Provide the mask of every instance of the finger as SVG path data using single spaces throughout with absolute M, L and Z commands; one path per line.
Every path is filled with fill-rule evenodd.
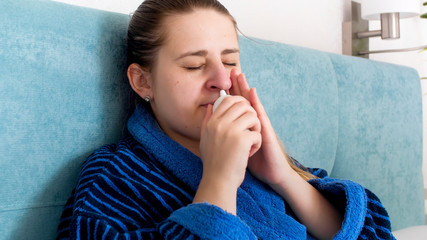
M 232 96 L 234 97 L 229 97 L 222 102 L 213 114 L 215 115 L 215 119 L 220 119 L 220 121 L 225 122 L 231 123 L 235 124 L 238 129 L 244 130 L 248 129 L 252 131 L 256 131 L 261 132 L 261 126 L 260 122 L 258 118 L 258 114 L 254 108 L 250 105 L 249 101 L 244 98 L 240 96 Z
M 261 102 L 257 93 L 256 88 L 251 88 L 249 92 L 249 101 L 259 116 L 262 117 L 266 116 L 266 113 L 264 108 Z
M 240 95 L 246 98 L 247 99 L 249 99 L 249 90 L 250 92 L 249 84 L 248 84 L 245 76 L 242 72 L 237 78 L 237 83 L 239 87 L 240 93 Z
M 260 120 L 259 120 L 255 111 L 248 111 L 246 112 L 245 112 L 233 121 L 233 127 L 240 130 L 245 131 L 249 130 L 255 132 L 261 132 L 261 125 Z
M 272 125 L 260 100 L 257 93 L 255 88 L 252 88 L 250 92 L 250 101 L 253 107 L 257 113 L 261 124 L 262 131 L 266 138 L 273 136 L 275 134 Z
M 257 124 L 253 125 L 248 125 L 247 122 L 242 121 L 241 123 L 237 123 L 245 127 L 245 128 L 242 129 L 248 129 L 252 131 L 255 131 L 260 132 L 261 130 L 261 125 L 258 113 L 250 103 L 250 102 L 243 98 L 241 98 L 245 101 L 240 102 L 236 102 L 225 110 L 224 116 L 230 121 L 232 121 L 243 120 L 247 118 L 251 118 L 256 122 L 251 122 Z
M 250 101 L 240 96 L 230 96 L 225 98 L 224 99 L 224 100 L 219 104 L 214 113 L 215 117 L 218 118 L 222 117 L 222 116 L 228 112 L 229 108 L 231 108 L 233 105 L 238 104 L 246 105 L 249 107 L 251 106 Z
M 247 103 L 241 102 L 240 102 L 233 104 L 231 107 L 226 110 L 222 116 L 220 116 L 221 121 L 228 122 L 233 124 L 237 127 L 243 130 L 248 129 L 260 130 L 254 124 L 258 122 L 259 122 L 259 120 L 256 111 Z
M 251 132 L 253 139 L 254 137 L 253 143 L 249 152 L 249 158 L 253 156 L 261 147 L 262 143 L 262 138 L 261 133 L 255 132 Z
M 239 74 L 237 69 L 232 69 L 230 74 L 230 78 L 232 83 L 232 88 L 230 90 L 230 94 L 233 95 L 241 95 L 240 92 L 241 92 L 238 84 L 237 79 Z

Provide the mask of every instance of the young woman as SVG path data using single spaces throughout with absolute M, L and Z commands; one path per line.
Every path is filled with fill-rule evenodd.
M 241 72 L 236 22 L 226 9 L 216 0 L 145 0 L 131 18 L 128 31 L 129 62 L 128 73 L 129 82 L 139 100 L 135 111 L 128 121 L 128 136 L 117 144 L 100 148 L 87 159 L 82 168 L 77 185 L 64 211 L 58 231 L 58 238 L 85 239 L 309 239 L 315 238 L 320 239 L 391 239 L 390 225 L 387 214 L 375 196 L 354 182 L 324 178 L 324 172 L 317 171 L 317 177 L 285 154 L 260 101 L 254 89 L 249 87 L 245 77 Z M 229 95 L 213 113 L 212 106 L 219 95 L 220 90 L 225 90 Z M 356 216 L 354 212 L 364 213 Z

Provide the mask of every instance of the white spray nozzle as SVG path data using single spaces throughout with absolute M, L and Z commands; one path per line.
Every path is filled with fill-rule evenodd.
M 221 90 L 220 92 L 220 96 L 215 102 L 213 106 L 213 111 L 212 109 L 213 113 L 219 105 L 223 100 L 224 98 L 230 96 L 224 91 L 226 90 Z

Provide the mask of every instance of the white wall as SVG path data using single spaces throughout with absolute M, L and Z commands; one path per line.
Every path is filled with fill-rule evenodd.
M 337 53 L 342 53 L 342 48 L 341 25 L 344 17 L 346 1 L 340 0 L 304 0 L 294 1 L 272 0 L 222 0 L 221 2 L 227 7 L 238 23 L 240 30 L 246 35 L 296 45 Z
M 347 12 L 349 4 L 349 0 L 302 0 L 294 1 L 272 0 L 220 0 L 223 4 L 237 20 L 240 30 L 246 35 L 254 37 L 307 47 L 335 53 L 341 53 L 342 46 L 341 33 L 341 24 Z M 56 0 L 58 1 L 83 6 L 128 14 L 136 9 L 143 0 L 128 0 L 124 1 L 110 0 Z

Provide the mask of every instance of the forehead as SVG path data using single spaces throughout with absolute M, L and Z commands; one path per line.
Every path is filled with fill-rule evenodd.
M 206 9 L 197 9 L 190 13 L 168 16 L 163 23 L 165 38 L 165 46 L 177 50 L 187 51 L 196 48 L 207 49 L 238 48 L 237 35 L 235 26 L 230 16 L 225 15 L 214 10 Z

